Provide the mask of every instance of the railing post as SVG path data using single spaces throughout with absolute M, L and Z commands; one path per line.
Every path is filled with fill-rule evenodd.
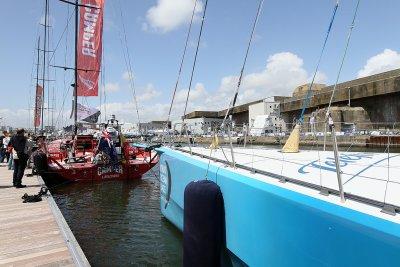
M 230 146 L 232 161 L 232 167 L 235 168 L 236 168 L 235 158 L 234 157 L 234 153 L 232 141 L 231 134 L 231 127 L 229 123 L 228 128 L 228 135 Z
M 192 154 L 193 156 L 192 151 L 191 145 L 190 138 L 187 128 L 186 123 L 184 123 L 183 122 L 182 127 L 185 127 L 186 134 L 187 136 L 188 144 L 191 156 Z
M 335 127 L 336 126 L 332 125 L 331 134 L 332 134 L 333 146 L 335 160 L 337 177 L 339 189 L 340 199 L 341 197 L 341 202 L 345 202 L 344 192 L 343 187 L 341 173 L 340 164 L 339 153 L 337 143 L 336 135 L 335 131 Z
M 245 127 L 244 136 L 243 147 L 246 148 L 247 141 L 248 131 L 248 127 L 247 126 Z M 243 126 L 244 128 L 245 124 L 243 124 Z

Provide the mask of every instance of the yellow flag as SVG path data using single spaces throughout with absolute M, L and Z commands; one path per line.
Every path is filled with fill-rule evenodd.
M 212 149 L 218 149 L 219 147 L 219 140 L 217 135 L 215 133 L 214 136 L 213 136 L 211 144 L 209 148 Z

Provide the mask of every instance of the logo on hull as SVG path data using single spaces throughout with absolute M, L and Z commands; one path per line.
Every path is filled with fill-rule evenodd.
M 123 173 L 123 169 L 121 165 L 109 165 L 107 166 L 102 166 L 98 167 L 98 175 L 100 176 L 106 174 L 114 173 L 121 174 Z

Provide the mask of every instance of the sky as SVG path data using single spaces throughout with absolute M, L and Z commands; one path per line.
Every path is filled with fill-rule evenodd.
M 140 121 L 166 120 L 174 86 L 176 82 L 194 0 L 105 0 L 103 45 L 104 51 L 100 97 L 79 98 L 80 103 L 99 108 L 102 113 L 101 120 L 112 114 L 126 122 L 138 122 L 131 84 L 133 84 L 137 95 Z M 265 0 L 248 58 L 239 97 L 239 104 L 275 95 L 290 96 L 295 87 L 309 82 L 313 74 L 336 0 Z M 242 64 L 253 21 L 257 10 L 258 0 L 209 0 L 187 111 L 200 110 L 220 110 L 226 108 L 233 95 Z M 44 0 L 15 0 L 3 2 L 0 11 L 0 118 L 0 123 L 13 126 L 32 127 L 32 112 L 36 70 L 36 48 L 38 36 L 43 39 L 43 27 L 38 24 L 44 21 Z M 392 0 L 361 0 L 358 14 L 348 52 L 339 81 L 345 81 L 400 67 L 400 35 L 397 30 L 400 1 Z M 317 77 L 317 82 L 330 85 L 335 82 L 357 0 L 341 0 Z M 73 66 L 73 30 L 74 24 L 72 7 L 57 0 L 50 0 L 50 27 L 49 50 L 54 50 L 47 57 L 52 65 Z M 45 112 L 45 125 L 53 123 L 58 127 L 65 126 L 71 123 L 70 116 L 72 94 L 70 85 L 73 80 L 72 72 L 49 66 L 47 79 L 56 80 L 46 84 L 45 106 L 51 105 Z M 183 113 L 205 0 L 198 0 L 192 32 L 171 118 L 179 118 Z M 123 55 L 127 48 L 131 61 L 133 81 L 131 83 Z M 40 54 L 40 76 L 43 59 Z M 123 25 L 126 31 L 126 44 Z

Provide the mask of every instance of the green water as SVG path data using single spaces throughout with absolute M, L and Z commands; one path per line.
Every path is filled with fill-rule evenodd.
M 138 181 L 113 181 L 94 183 L 75 183 L 61 186 L 52 190 L 54 198 L 81 247 L 92 266 L 180 266 L 182 261 L 182 234 L 161 215 L 159 204 L 159 181 L 151 172 Z

